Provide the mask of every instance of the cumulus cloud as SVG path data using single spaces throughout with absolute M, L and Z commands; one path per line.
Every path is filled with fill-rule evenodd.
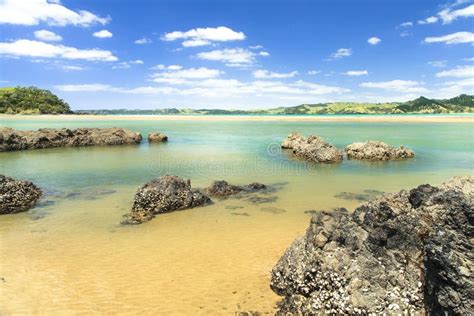
M 50 31 L 46 30 L 39 30 L 34 32 L 35 37 L 40 40 L 47 41 L 61 41 L 62 39 L 62 37 Z
M 256 45 L 252 46 L 249 46 L 250 49 L 255 49 L 256 50 L 261 49 L 264 47 L 261 45 Z
M 318 70 L 310 70 L 306 73 L 309 75 L 316 75 L 320 73 L 322 72 Z
M 424 40 L 425 43 L 444 43 L 449 45 L 452 44 L 470 43 L 474 43 L 474 33 L 472 32 L 457 32 L 450 34 L 446 35 L 437 37 L 426 37 Z
M 350 56 L 352 55 L 352 49 L 348 48 L 340 48 L 335 52 L 331 55 L 332 60 L 333 59 L 337 59 Z
M 132 65 L 144 64 L 145 63 L 141 60 L 137 59 L 138 60 L 134 60 L 126 62 L 122 62 L 118 63 L 111 68 L 113 69 L 127 69 L 131 68 Z
M 368 39 L 368 43 L 372 45 L 376 45 L 380 43 L 381 41 L 381 39 L 377 37 L 372 37 Z
M 70 65 L 62 65 L 60 68 L 65 71 L 81 71 L 85 70 L 85 68 L 80 66 Z
M 148 44 L 152 43 L 152 40 L 149 38 L 144 37 L 139 39 L 138 39 L 133 42 L 136 44 L 141 45 Z
M 438 61 L 433 61 L 426 63 L 429 65 L 436 68 L 441 68 L 446 67 L 447 61 L 445 60 L 440 60 Z
M 191 47 L 204 46 L 209 45 L 214 42 L 224 42 L 229 41 L 244 40 L 246 37 L 243 32 L 237 32 L 227 27 L 220 26 L 215 28 L 210 27 L 204 28 L 198 28 L 189 30 L 184 32 L 180 31 L 174 31 L 169 33 L 165 33 L 161 38 L 162 40 L 167 41 L 183 40 L 181 45 L 184 47 Z
M 261 51 L 257 54 L 260 56 L 266 57 L 270 56 L 270 53 L 266 51 Z
M 109 31 L 104 29 L 105 30 L 102 30 L 95 32 L 92 34 L 94 37 L 101 38 L 110 38 L 114 35 Z
M 349 76 L 359 76 L 368 75 L 368 71 L 366 70 L 351 70 L 353 71 L 348 71 L 342 74 Z
M 422 25 L 427 24 L 432 24 L 437 22 L 438 20 L 439 19 L 435 16 L 431 16 L 423 20 L 419 20 L 417 23 Z
M 79 59 L 93 61 L 105 61 L 109 62 L 119 60 L 110 51 L 97 49 L 77 49 L 77 48 L 60 45 L 55 45 L 42 42 L 24 39 L 21 39 L 13 42 L 0 42 L 0 55 L 27 57 L 55 58 L 72 59 Z
M 244 66 L 248 66 L 254 63 L 255 59 L 255 53 L 245 49 L 239 48 L 235 48 L 233 49 L 229 49 L 215 50 L 207 52 L 202 52 L 197 54 L 196 57 L 203 60 L 218 61 L 225 63 L 228 66 L 234 66 L 239 67 Z
M 473 17 L 474 15 L 474 4 L 473 4 L 461 9 L 451 10 L 450 8 L 443 10 L 440 12 L 438 14 L 444 24 L 448 24 L 461 17 Z
M 294 77 L 298 75 L 298 71 L 294 71 L 287 73 L 281 73 L 271 72 L 267 70 L 257 70 L 253 72 L 253 76 L 256 78 L 261 79 L 277 79 L 290 78 Z
M 188 84 L 192 81 L 219 77 L 223 72 L 219 70 L 206 68 L 206 67 L 195 68 L 191 68 L 183 69 L 181 66 L 175 65 L 166 66 L 162 65 L 158 65 L 159 67 L 154 68 L 162 71 L 152 74 L 153 82 L 170 84 L 174 85 L 179 84 Z
M 443 71 L 436 74 L 436 77 L 473 77 L 474 79 L 474 66 L 470 65 L 465 65 L 463 66 L 457 66 L 456 68 L 448 70 Z
M 421 92 L 428 92 L 428 90 L 422 86 L 422 83 L 416 81 L 406 80 L 391 80 L 393 81 L 371 82 L 364 82 L 359 85 L 360 87 L 369 88 L 381 89 L 391 91 L 408 93 Z
M 413 22 L 408 21 L 408 22 L 401 23 L 398 27 L 401 28 L 411 27 L 413 26 Z
M 79 26 L 89 26 L 95 24 L 107 24 L 110 20 L 110 18 L 102 18 L 88 11 L 83 10 L 75 11 L 67 8 L 61 4 L 45 0 L 4 0 L 0 2 L 0 24 L 34 25 L 38 25 L 41 21 L 49 25 L 60 26 L 72 25 Z

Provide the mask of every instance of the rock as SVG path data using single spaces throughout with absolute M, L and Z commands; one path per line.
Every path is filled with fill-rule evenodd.
M 42 191 L 30 181 L 18 180 L 2 175 L 0 175 L 0 214 L 8 214 L 26 211 L 34 206 L 41 197 L 42 195 Z
M 307 139 L 298 133 L 292 133 L 283 142 L 281 146 L 285 149 L 292 149 L 293 154 L 296 156 L 312 162 L 321 163 L 338 163 L 342 161 L 343 157 L 342 152 L 332 145 L 328 143 L 318 136 L 310 135 Z
M 404 191 L 394 194 L 385 194 L 358 207 L 352 214 L 341 208 L 330 211 L 320 211 L 314 214 L 305 235 L 295 240 L 272 270 L 271 289 L 285 298 L 279 303 L 279 314 L 315 315 L 328 313 L 335 314 L 416 314 L 468 314 L 473 311 L 474 281 L 472 247 L 474 228 L 473 198 L 474 194 L 474 177 L 457 177 L 436 188 L 424 184 L 408 192 Z
M 358 142 L 348 145 L 345 149 L 348 158 L 351 159 L 379 161 L 390 160 L 395 160 L 411 158 L 415 155 L 413 151 L 409 149 L 402 146 L 398 147 L 392 147 L 385 143 L 380 141 L 370 141 L 366 142 Z
M 191 188 L 190 180 L 185 180 L 175 176 L 168 175 L 152 180 L 140 187 L 135 195 L 133 206 L 131 212 L 125 215 L 122 224 L 140 224 L 149 221 L 157 214 L 159 214 L 201 206 L 212 203 L 211 199 L 205 194 L 199 190 Z
M 206 188 L 206 191 L 209 195 L 219 197 L 225 197 L 238 194 L 239 193 L 251 193 L 265 190 L 270 189 L 266 185 L 259 183 L 255 182 L 244 186 L 238 186 L 229 184 L 226 180 L 219 180 L 218 181 L 214 181 L 210 187 Z
M 167 142 L 168 140 L 168 136 L 165 135 L 165 134 L 157 132 L 150 132 L 148 135 L 148 142 L 150 143 L 154 143 Z
M 34 131 L 22 131 L 9 128 L 0 128 L 0 152 L 33 149 L 63 147 L 73 147 L 111 145 L 137 144 L 141 142 L 142 138 L 141 134 L 124 129 L 114 127 L 112 128 L 85 128 L 71 129 L 63 128 L 59 129 L 45 128 Z

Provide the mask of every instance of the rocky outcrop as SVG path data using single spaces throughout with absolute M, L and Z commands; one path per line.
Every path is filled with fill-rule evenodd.
M 42 194 L 42 191 L 30 181 L 18 180 L 2 175 L 0 175 L 0 214 L 8 214 L 26 211 L 34 206 L 40 198 Z
M 284 313 L 311 315 L 328 313 L 337 314 L 397 313 L 468 314 L 473 312 L 474 282 L 472 241 L 474 237 L 474 215 L 473 211 L 474 179 L 470 177 L 457 177 L 438 187 L 423 185 L 408 191 L 384 195 L 360 206 L 352 214 L 341 208 L 329 211 L 320 211 L 315 213 L 304 236 L 296 240 L 287 250 L 272 271 L 271 289 L 284 298 L 279 305 L 279 315 Z
M 140 224 L 149 221 L 157 214 L 164 213 L 191 208 L 208 204 L 212 202 L 210 198 L 204 193 L 199 190 L 191 188 L 190 180 L 185 180 L 176 176 L 166 175 L 151 181 L 140 187 L 135 195 L 132 209 L 130 213 L 125 215 L 122 224 Z
M 214 181 L 210 187 L 206 188 L 206 191 L 209 195 L 219 197 L 225 197 L 233 195 L 244 192 L 249 193 L 270 189 L 266 185 L 259 183 L 255 182 L 248 185 L 242 186 L 232 185 L 224 180 L 220 180 L 218 181 Z
M 281 146 L 284 149 L 291 149 L 294 155 L 309 161 L 319 163 L 338 163 L 342 161 L 343 157 L 342 152 L 332 145 L 328 143 L 318 136 L 310 135 L 307 139 L 298 133 L 292 133 L 283 142 Z
M 402 159 L 411 158 L 415 155 L 413 151 L 403 146 L 397 147 L 392 147 L 385 143 L 380 141 L 370 141 L 366 142 L 358 142 L 348 145 L 345 149 L 348 158 L 351 159 L 380 161 L 389 160 L 397 160 Z
M 5 151 L 11 151 L 33 149 L 61 147 L 74 147 L 91 146 L 114 145 L 137 144 L 141 142 L 142 138 L 141 134 L 130 131 L 125 129 L 113 127 L 114 128 L 85 128 L 71 129 L 63 128 L 59 129 L 45 128 L 34 131 L 22 131 L 9 128 L 0 128 L 0 152 Z
M 167 142 L 168 140 L 168 136 L 162 133 L 156 132 L 150 132 L 148 135 L 148 142 L 151 143 L 156 143 Z

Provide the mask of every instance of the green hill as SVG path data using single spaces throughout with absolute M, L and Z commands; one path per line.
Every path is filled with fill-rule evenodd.
M 71 113 L 69 106 L 66 102 L 59 98 L 48 90 L 45 90 L 34 87 L 16 87 L 12 88 L 0 88 L 0 113 L 11 114 L 58 114 Z

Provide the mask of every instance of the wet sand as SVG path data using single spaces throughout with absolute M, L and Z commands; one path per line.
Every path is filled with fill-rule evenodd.
M 412 123 L 474 123 L 474 115 L 457 114 L 449 115 L 428 115 L 339 115 L 327 116 L 309 115 L 305 116 L 281 115 L 186 115 L 30 115 L 0 115 L 0 121 L 5 120 L 43 120 L 47 121 L 52 120 L 74 121 L 79 120 L 108 120 L 112 121 L 117 120 L 138 121 L 136 120 L 153 121 L 179 121 L 183 120 L 196 121 L 275 121 L 304 122 L 371 122 L 378 123 L 389 122 Z

